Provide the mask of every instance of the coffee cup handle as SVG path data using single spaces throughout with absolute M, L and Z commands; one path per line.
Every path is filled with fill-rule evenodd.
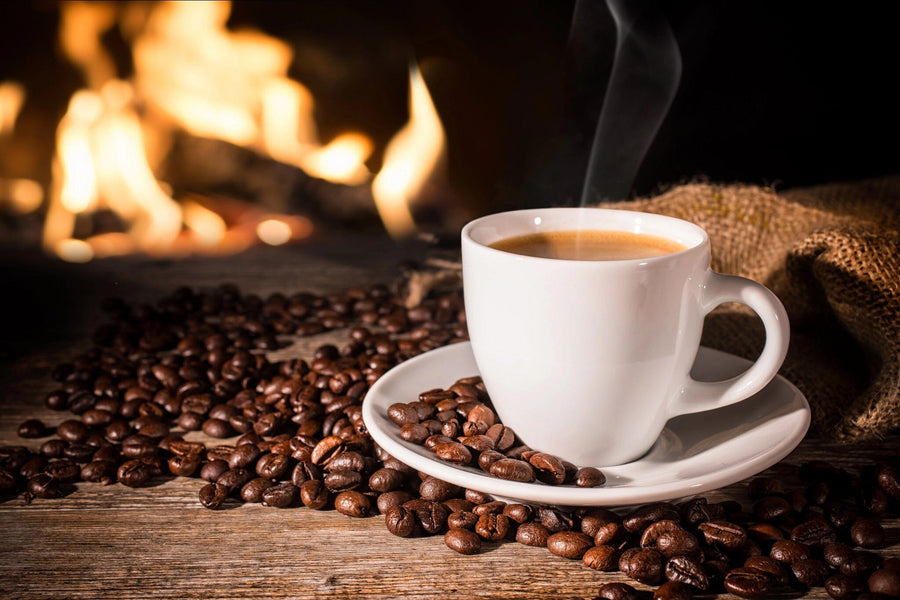
M 761 390 L 775 377 L 786 356 L 790 335 L 788 317 L 783 305 L 776 295 L 759 283 L 742 277 L 723 275 L 708 271 L 709 278 L 702 291 L 701 306 L 704 316 L 724 302 L 736 302 L 745 304 L 755 311 L 764 324 L 766 339 L 764 347 L 756 362 L 745 372 L 730 379 L 714 382 L 701 382 L 690 377 L 670 406 L 670 415 L 688 414 L 723 407 L 748 398 Z

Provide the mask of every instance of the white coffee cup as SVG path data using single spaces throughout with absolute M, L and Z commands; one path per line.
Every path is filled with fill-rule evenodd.
M 671 417 L 714 409 L 743 400 L 758 392 L 776 375 L 786 355 L 789 339 L 788 317 L 779 299 L 761 284 L 740 277 L 717 274 L 710 269 L 710 242 L 705 230 L 689 222 L 656 214 L 594 208 L 546 208 L 491 214 L 468 223 L 461 233 L 465 309 L 474 357 L 498 416 L 530 447 L 559 456 L 579 466 L 610 466 L 636 460 L 650 449 Z M 677 241 L 685 250 L 645 259 L 585 261 L 526 256 L 489 247 L 501 239 L 534 233 L 580 229 L 610 230 L 649 234 Z M 699 382 L 689 375 L 699 347 L 704 317 L 719 304 L 732 301 L 746 304 L 760 316 L 766 331 L 765 347 L 755 363 L 743 374 L 721 382 Z

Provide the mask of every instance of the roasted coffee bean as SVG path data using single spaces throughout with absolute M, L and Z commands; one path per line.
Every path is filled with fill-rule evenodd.
M 587 488 L 597 487 L 606 484 L 606 477 L 604 473 L 598 469 L 593 467 L 581 467 L 574 473 L 574 482 L 578 487 Z
M 534 474 L 537 479 L 542 482 L 551 485 L 560 485 L 565 481 L 566 471 L 564 464 L 559 458 L 553 455 L 541 452 L 537 452 L 529 457 L 528 461 L 534 469 Z
M 60 481 L 45 473 L 40 473 L 28 479 L 26 483 L 26 493 L 34 497 L 44 499 L 56 498 L 61 494 Z
M 850 539 L 857 545 L 866 548 L 880 548 L 884 546 L 886 542 L 886 535 L 883 527 L 877 519 L 858 519 L 851 527 L 850 532 Z
M 480 516 L 484 514 L 502 514 L 507 504 L 505 501 L 492 501 L 479 504 L 472 508 L 472 512 Z
M 841 542 L 835 542 L 826 545 L 823 549 L 823 559 L 833 568 L 839 570 L 842 565 L 852 560 L 855 551 L 849 546 Z
M 412 406 L 406 403 L 394 403 L 388 407 L 387 415 L 399 428 L 409 423 L 419 423 L 419 412 Z
M 709 579 L 705 570 L 701 562 L 695 558 L 684 555 L 682 556 L 675 556 L 669 559 L 664 568 L 665 577 L 670 581 L 688 584 L 701 591 L 707 591 L 710 587 Z
M 449 509 L 443 504 L 439 502 L 424 501 L 420 499 L 413 510 L 417 520 L 422 529 L 426 534 L 433 535 L 445 531 L 447 519 L 450 513 Z M 406 506 L 410 505 L 408 502 Z
M 460 487 L 443 481 L 434 477 L 428 476 L 421 483 L 419 487 L 419 494 L 423 499 L 431 501 L 442 502 L 456 495 L 461 491 Z
M 547 548 L 553 554 L 571 559 L 582 559 L 587 550 L 593 546 L 593 539 L 589 536 L 577 531 L 563 531 L 551 534 L 547 541 Z
M 717 520 L 702 523 L 698 526 L 698 530 L 704 537 L 707 544 L 728 551 L 733 551 L 741 548 L 747 543 L 747 532 L 741 527 L 733 523 L 726 521 Z
M 73 482 L 77 480 L 80 474 L 80 468 L 73 460 L 66 458 L 62 458 L 49 461 L 44 468 L 44 472 L 54 478 L 61 482 Z
M 432 448 L 439 459 L 456 464 L 466 465 L 472 463 L 472 455 L 470 450 L 465 446 L 458 442 L 451 441 L 439 443 Z
M 663 579 L 665 564 L 664 558 L 660 552 L 651 548 L 630 548 L 622 553 L 619 559 L 619 570 L 631 578 L 648 585 L 656 585 Z
M 413 423 L 407 423 L 402 426 L 399 432 L 399 436 L 406 441 L 416 444 L 422 444 L 425 440 L 432 432 L 425 426 L 420 423 L 417 422 Z
M 824 584 L 825 589 L 829 596 L 835 600 L 853 600 L 866 590 L 866 586 L 859 578 L 837 573 L 827 578 Z
M 759 498 L 753 505 L 753 511 L 757 518 L 763 521 L 773 521 L 792 512 L 792 508 L 788 500 L 781 496 L 770 495 Z
M 255 473 L 261 477 L 269 479 L 280 479 L 286 476 L 290 470 L 292 462 L 289 457 L 279 454 L 270 452 L 260 455 L 255 464 Z
M 215 459 L 216 460 L 211 460 L 202 465 L 200 472 L 201 479 L 214 483 L 223 473 L 229 470 L 228 464 L 225 460 Z
M 619 582 L 613 582 L 602 584 L 598 591 L 598 598 L 605 600 L 639 600 L 641 596 L 635 588 L 627 584 Z
M 20 438 L 39 438 L 48 435 L 48 429 L 44 423 L 41 420 L 32 418 L 24 421 L 19 425 L 17 432 Z
M 507 457 L 500 452 L 492 450 L 488 450 L 483 452 L 478 455 L 477 462 L 480 469 L 485 472 L 490 473 L 491 466 L 496 462 Z
M 499 423 L 496 423 L 489 427 L 485 434 L 493 442 L 494 448 L 500 452 L 504 452 L 513 446 L 515 442 L 515 433 L 508 427 Z
M 393 506 L 398 506 L 404 504 L 413 498 L 411 494 L 405 490 L 395 490 L 393 491 L 379 494 L 376 503 L 378 510 L 381 514 L 385 514 L 387 510 Z
M 495 477 L 506 480 L 524 482 L 532 482 L 535 478 L 535 474 L 534 470 L 530 464 L 524 461 L 511 458 L 503 458 L 493 463 L 490 467 L 490 473 Z
M 226 487 L 216 483 L 208 483 L 200 488 L 198 495 L 200 503 L 206 508 L 211 509 L 215 509 L 219 508 L 229 495 L 229 491 Z
M 530 505 L 517 503 L 505 505 L 501 513 L 506 516 L 511 520 L 518 524 L 524 523 L 532 519 L 534 514 L 534 510 Z
M 805 544 L 792 540 L 779 540 L 774 543 L 770 550 L 769 556 L 778 561 L 783 563 L 790 564 L 797 561 L 812 558 L 812 553 L 810 547 Z
M 763 556 L 751 556 L 746 559 L 743 566 L 755 568 L 768 574 L 773 584 L 777 586 L 786 586 L 790 581 L 790 574 L 783 564 L 768 556 Z
M 232 468 L 234 469 L 229 469 L 223 473 L 216 479 L 216 483 L 225 487 L 229 490 L 229 493 L 239 491 L 241 487 L 251 479 L 253 478 L 253 474 L 248 470 L 241 468 Z
M 416 525 L 416 521 L 414 512 L 400 505 L 394 505 L 383 511 L 385 516 L 385 524 L 388 531 L 394 535 L 401 537 L 408 537 L 415 531 Z
M 624 516 L 622 521 L 625 528 L 628 532 L 635 533 L 641 532 L 652 523 L 666 519 L 676 521 L 680 520 L 680 513 L 676 506 L 670 503 L 663 502 L 659 502 L 642 506 Z
M 40 454 L 49 458 L 58 458 L 62 456 L 64 450 L 68 443 L 63 440 L 56 438 L 54 438 L 43 443 L 40 448 Z
M 587 566 L 595 570 L 602 571 L 615 571 L 618 567 L 619 552 L 617 548 L 609 545 L 593 546 L 587 549 L 582 558 L 583 563 Z
M 752 479 L 749 483 L 747 488 L 748 494 L 751 499 L 756 500 L 769 496 L 786 496 L 786 491 L 781 481 L 772 477 L 760 476 Z
M 900 500 L 900 473 L 896 467 L 886 466 L 880 469 L 877 475 L 877 481 L 882 490 L 891 498 L 895 500 Z
M 117 471 L 117 478 L 118 482 L 129 487 L 140 487 L 146 485 L 150 480 L 152 476 L 151 466 L 139 459 L 131 459 L 120 465 Z
M 874 516 L 882 516 L 887 513 L 889 509 L 890 499 L 884 490 L 875 483 L 864 482 L 860 487 L 857 502 L 860 509 L 869 515 Z
M 573 517 L 564 511 L 555 508 L 547 507 L 540 507 L 538 511 L 538 516 L 541 523 L 552 533 L 569 530 L 573 529 L 574 525 Z
M 757 569 L 750 567 L 738 567 L 728 572 L 724 580 L 725 589 L 729 592 L 739 597 L 752 599 L 762 597 L 766 595 L 771 587 L 770 578 L 766 573 Z
M 644 529 L 640 539 L 640 546 L 645 548 L 650 547 L 656 548 L 658 539 L 662 534 L 670 532 L 676 532 L 685 531 L 676 521 L 665 519 L 651 524 Z
M 249 481 L 242 486 L 240 493 L 241 499 L 247 503 L 260 503 L 263 498 L 263 491 L 276 484 L 271 480 L 263 477 L 257 477 Z
M 545 526 L 537 522 L 529 522 L 520 525 L 516 531 L 516 541 L 527 546 L 542 547 L 546 547 L 550 532 Z
M 447 525 L 449 528 L 466 529 L 473 530 L 478 520 L 479 516 L 472 512 L 464 511 L 459 511 L 457 512 L 451 512 L 447 519 Z
M 667 581 L 660 586 L 653 594 L 653 600 L 691 600 L 693 597 L 693 590 L 689 585 L 675 581 Z
M 203 421 L 201 428 L 204 434 L 214 438 L 226 438 L 231 436 L 235 433 L 230 424 L 227 420 L 214 418 L 210 418 Z
M 595 545 L 619 545 L 626 537 L 627 533 L 623 525 L 619 522 L 610 522 L 598 528 L 594 538 Z
M 68 442 L 83 442 L 88 436 L 90 432 L 88 427 L 79 420 L 70 419 L 64 421 L 57 426 L 56 431 L 56 435 L 60 438 Z
M 846 530 L 855 522 L 859 515 L 859 511 L 856 504 L 848 501 L 830 501 L 824 507 L 826 517 L 833 527 L 839 530 Z
M 859 577 L 865 577 L 877 569 L 882 565 L 882 558 L 877 554 L 867 551 L 862 551 L 856 550 L 848 561 L 841 565 L 840 570 L 842 574 Z
M 116 462 L 105 460 L 93 460 L 82 467 L 80 471 L 80 477 L 85 481 L 107 484 L 112 483 L 116 481 L 116 476 L 118 466 Z
M 480 551 L 482 543 L 480 536 L 473 531 L 461 528 L 451 528 L 444 534 L 444 542 L 447 547 L 461 554 L 468 555 L 476 554 Z
M 725 518 L 725 509 L 719 504 L 710 504 L 706 498 L 700 497 L 688 501 L 680 506 L 680 512 L 682 521 L 688 526 L 695 527 L 701 523 L 712 520 L 721 520 Z
M 43 472 L 48 463 L 48 459 L 43 456 L 34 456 L 25 462 L 19 469 L 19 476 L 28 479 Z
M 257 446 L 252 444 L 244 444 L 236 446 L 228 460 L 230 468 L 240 468 L 249 469 L 253 468 L 261 454 L 261 452 Z
M 610 510 L 602 508 L 595 508 L 582 515 L 580 522 L 580 528 L 583 533 L 590 536 L 596 536 L 601 527 L 609 523 L 621 523 L 621 517 L 614 512 Z
M 805 559 L 791 563 L 790 567 L 795 577 L 799 583 L 808 587 L 821 587 L 824 583 L 830 573 L 828 566 L 824 561 L 816 559 Z
M 361 473 L 349 470 L 338 470 L 327 473 L 324 479 L 325 486 L 332 492 L 341 492 L 355 489 L 361 485 L 363 481 Z
M 501 514 L 482 514 L 479 518 L 475 526 L 475 532 L 481 537 L 490 541 L 499 541 L 505 538 L 509 532 L 510 526 L 509 518 Z
M 323 481 L 318 479 L 309 479 L 300 486 L 300 496 L 301 500 L 306 507 L 314 510 L 318 510 L 327 506 L 331 498 L 331 494 L 325 486 Z
M 679 556 L 695 556 L 701 554 L 700 544 L 694 535 L 684 530 L 676 530 L 662 533 L 656 541 L 656 547 L 662 554 L 668 558 Z
M 404 474 L 394 468 L 384 467 L 374 472 L 369 478 L 368 483 L 369 487 L 374 491 L 382 493 L 396 490 L 402 487 L 405 479 Z
M 882 568 L 872 573 L 867 580 L 867 585 L 870 592 L 883 594 L 887 596 L 896 597 L 900 597 L 900 571 L 893 569 L 888 569 Z
M 179 476 L 191 476 L 199 470 L 201 466 L 202 460 L 199 454 L 192 454 L 188 455 L 175 455 L 169 458 L 167 462 L 169 471 L 174 475 Z
M 796 526 L 790 531 L 790 538 L 795 541 L 799 542 L 812 547 L 822 547 L 837 540 L 837 536 L 834 529 L 828 521 L 821 517 L 815 517 Z
M 262 505 L 277 508 L 287 508 L 295 504 L 299 496 L 299 490 L 291 482 L 280 482 L 266 488 L 262 493 L 261 501 Z

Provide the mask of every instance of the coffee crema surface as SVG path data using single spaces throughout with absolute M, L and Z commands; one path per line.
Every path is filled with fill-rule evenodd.
M 534 233 L 506 238 L 490 244 L 491 248 L 516 254 L 535 257 L 569 260 L 595 261 L 626 260 L 648 258 L 669 254 L 684 250 L 686 246 L 667 238 L 648 234 L 614 230 L 588 230 L 565 230 Z

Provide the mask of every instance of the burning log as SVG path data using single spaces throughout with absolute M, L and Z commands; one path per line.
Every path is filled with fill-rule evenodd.
M 249 149 L 220 140 L 199 137 L 180 131 L 175 134 L 172 146 L 161 171 L 161 177 L 171 185 L 176 194 L 193 193 L 221 195 L 249 201 L 274 212 L 298 213 L 308 216 L 315 222 L 333 226 L 342 226 L 375 231 L 381 227 L 370 186 L 335 183 L 309 175 L 299 167 L 283 163 Z

